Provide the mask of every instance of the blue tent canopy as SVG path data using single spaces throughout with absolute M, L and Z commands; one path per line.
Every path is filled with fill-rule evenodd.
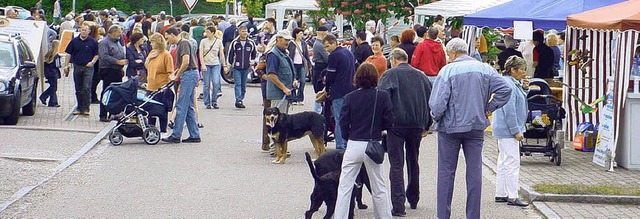
M 626 0 L 515 0 L 486 9 L 464 16 L 464 24 L 469 25 L 494 28 L 498 27 L 507 28 L 513 26 L 513 21 L 533 21 L 533 29 L 542 29 L 547 30 L 551 29 L 562 30 L 566 29 L 566 22 L 567 16 L 602 7 L 622 2 Z

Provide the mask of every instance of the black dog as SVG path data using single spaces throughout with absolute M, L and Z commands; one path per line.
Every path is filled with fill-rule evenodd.
M 314 146 L 316 158 L 326 151 L 324 144 L 324 119 L 321 115 L 314 112 L 304 112 L 288 115 L 280 112 L 278 108 L 275 107 L 265 108 L 263 112 L 264 120 L 267 126 L 269 136 L 273 139 L 276 149 L 276 159 L 274 163 L 284 164 L 287 157 L 287 150 L 288 142 L 292 140 L 299 139 L 307 135 L 309 135 L 311 142 Z
M 327 210 L 324 218 L 327 219 L 331 218 L 334 213 L 336 202 L 344 150 L 329 150 L 321 155 L 316 161 L 312 163 L 309 153 L 305 153 L 306 159 L 315 182 L 314 189 L 310 197 L 311 202 L 310 209 L 305 212 L 305 218 L 310 219 L 314 212 L 318 211 L 323 202 L 327 205 Z M 366 185 L 370 193 L 370 188 L 369 178 L 363 165 L 356 180 L 356 184 L 353 190 L 351 200 L 349 215 L 349 219 L 353 218 L 355 201 L 356 203 L 357 201 L 359 209 L 365 209 L 369 206 L 362 204 L 362 184 Z

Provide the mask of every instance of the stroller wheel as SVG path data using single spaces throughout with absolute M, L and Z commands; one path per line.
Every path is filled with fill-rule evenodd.
M 109 136 L 109 139 L 110 143 L 114 146 L 118 146 L 122 144 L 123 140 L 123 135 L 117 130 L 112 130 L 112 131 Z
M 161 135 L 160 131 L 155 127 L 152 127 L 145 129 L 143 133 L 143 138 L 144 142 L 150 145 L 154 145 L 158 143 L 160 141 Z
M 561 150 L 562 148 L 557 144 L 553 145 L 555 146 L 555 156 L 554 161 L 557 166 L 560 166 L 561 164 Z

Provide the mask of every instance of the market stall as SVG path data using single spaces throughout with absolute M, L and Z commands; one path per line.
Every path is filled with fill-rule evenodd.
M 566 50 L 588 51 L 593 60 L 585 71 L 575 67 L 569 67 L 566 71 L 565 83 L 572 87 L 581 89 L 575 89 L 565 88 L 564 93 L 572 92 L 580 99 L 589 102 L 605 95 L 607 91 L 607 79 L 612 80 L 613 102 L 611 139 L 600 139 L 604 140 L 611 140 L 610 145 L 615 152 L 618 144 L 619 162 L 629 168 L 640 168 L 640 148 L 638 148 L 638 141 L 630 141 L 631 137 L 639 140 L 637 134 L 631 132 L 635 123 L 639 125 L 640 121 L 631 122 L 632 118 L 639 119 L 637 115 L 632 115 L 628 110 L 625 114 L 625 106 L 629 107 L 629 101 L 640 103 L 640 95 L 628 93 L 629 83 L 634 53 L 634 49 L 638 46 L 640 35 L 640 1 L 633 0 L 569 16 L 567 20 L 567 29 Z M 583 122 L 600 123 L 606 121 L 597 113 L 584 114 L 579 112 L 581 105 L 577 99 L 565 94 L 565 104 L 568 114 L 568 134 L 574 133 L 577 124 Z M 639 104 L 634 107 L 638 109 Z

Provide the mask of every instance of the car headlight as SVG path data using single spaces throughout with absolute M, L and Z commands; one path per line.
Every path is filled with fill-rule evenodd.
M 2 93 L 6 91 L 7 90 L 7 86 L 6 86 L 5 82 L 0 80 L 0 93 Z

